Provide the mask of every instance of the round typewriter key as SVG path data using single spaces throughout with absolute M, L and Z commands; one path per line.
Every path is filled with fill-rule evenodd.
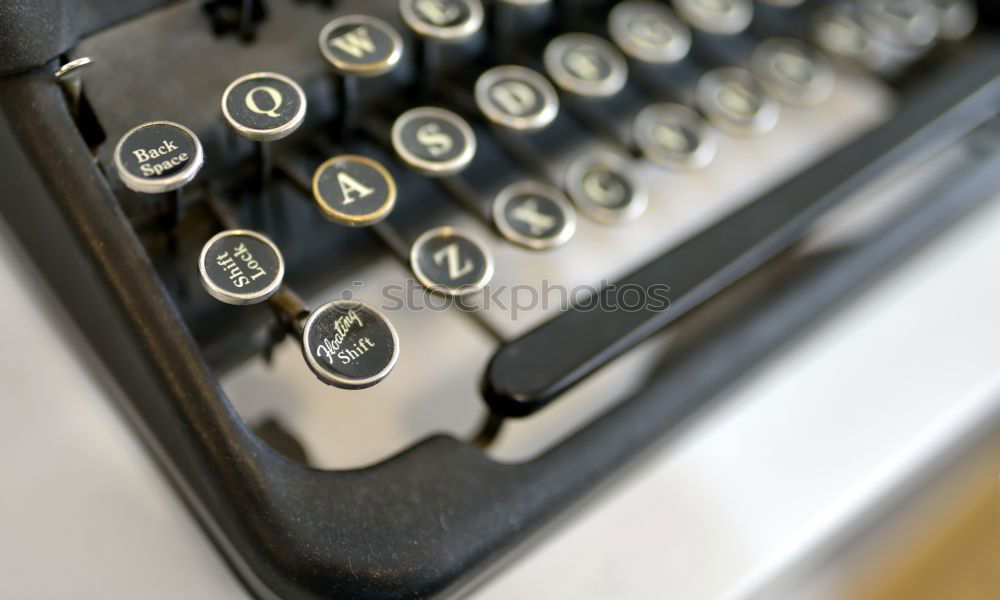
M 470 163 L 476 152 L 476 140 L 473 130 L 466 121 L 453 112 L 441 108 L 431 107 L 419 107 L 410 110 L 398 117 L 393 125 L 391 135 L 392 144 L 398 156 L 409 166 L 428 175 L 435 176 L 453 175 L 461 171 Z
M 751 56 L 751 67 L 761 83 L 770 94 L 782 101 L 798 105 L 817 105 L 829 98 L 833 91 L 834 75 L 832 68 L 825 60 L 800 41 L 789 38 L 770 38 L 758 44 Z
M 324 216 L 329 220 L 353 227 L 367 226 L 383 220 L 393 209 L 397 195 L 395 180 L 383 165 L 369 158 L 356 155 L 342 155 L 327 160 L 316 169 L 312 183 L 313 196 Z
M 254 141 L 263 142 L 281 139 L 295 131 L 302 123 L 306 112 L 307 104 L 305 95 L 301 87 L 291 79 L 281 74 L 265 72 L 246 74 L 232 82 L 223 93 L 222 104 L 223 115 L 230 126 L 243 137 Z
M 566 190 L 579 211 L 596 221 L 605 224 L 621 224 L 634 220 L 644 213 L 648 204 L 648 196 L 644 188 L 638 181 L 628 161 L 620 156 L 609 152 L 599 152 L 586 155 L 576 160 L 567 171 Z
M 688 54 L 691 46 L 691 34 L 689 28 L 683 23 L 666 7 L 661 4 L 647 0 L 630 0 L 615 5 L 610 14 L 608 24 L 610 35 L 617 45 L 628 55 L 640 61 L 658 64 L 668 64 L 680 61 Z
M 204 163 L 201 143 L 193 132 L 184 126 L 169 121 L 156 121 L 139 125 L 122 136 L 114 151 L 114 161 L 119 177 L 126 186 L 134 191 L 155 194 L 177 190 L 193 180 Z
M 707 33 L 713 34 L 730 35 L 740 33 L 748 27 L 753 17 L 753 6 L 751 0 L 675 0 L 673 4 L 678 13 L 692 26 Z
M 421 284 L 431 291 L 450 296 L 460 297 L 480 291 L 492 277 L 494 269 L 492 257 L 486 247 L 474 237 L 451 227 L 441 227 L 424 232 L 413 244 L 410 253 L 411 268 Z
M 484 11 L 480 0 L 400 0 L 399 7 L 400 13 L 407 26 L 420 36 L 440 41 L 455 42 L 468 38 L 480 30 L 484 19 Z
M 754 135 L 766 133 L 773 129 L 779 119 L 779 108 L 777 103 L 768 95 L 750 72 L 740 68 L 730 67 L 722 67 L 709 72 L 700 79 L 696 88 L 696 97 L 698 105 L 714 125 L 723 130 L 736 135 Z
M 717 139 L 714 132 L 696 112 L 683 105 L 671 103 L 662 103 L 648 106 L 639 113 L 634 123 L 634 132 L 637 143 L 646 158 L 655 163 L 672 169 L 689 170 L 705 167 L 714 159 L 717 148 Z
M 971 0 L 931 0 L 930 4 L 938 13 L 939 30 L 938 34 L 940 38 L 953 41 L 962 39 L 968 36 L 974 29 L 978 20 L 978 11 L 976 3 Z
M 549 76 L 565 91 L 583 96 L 594 97 L 609 97 L 618 93 L 625 85 L 628 75 L 628 68 L 625 58 L 613 45 L 601 38 L 593 35 L 581 33 L 571 33 L 558 36 L 548 43 L 544 52 L 544 63 Z
M 870 68 L 878 68 L 890 61 L 884 44 L 877 44 L 865 27 L 857 21 L 847 7 L 839 5 L 832 5 L 818 9 L 813 17 L 812 36 L 818 46 L 826 52 L 842 59 L 859 62 Z
M 303 327 L 303 353 L 309 367 L 322 382 L 342 389 L 364 389 L 375 385 L 385 379 L 396 365 L 399 355 L 399 339 L 394 327 L 378 310 L 362 302 L 341 300 L 328 303 L 313 311 Z
M 376 76 L 392 70 L 398 63 L 402 54 L 402 39 L 395 29 L 382 20 L 364 15 L 350 15 L 332 19 L 320 32 L 319 43 L 322 54 L 332 68 L 344 75 L 353 75 L 365 77 Z
M 228 230 L 217 234 L 204 245 L 198 261 L 202 285 L 211 296 L 225 303 L 235 305 L 250 305 L 265 301 L 278 291 L 284 277 L 284 263 L 280 252 L 273 242 L 257 232 L 246 230 Z
M 933 6 L 925 0 L 868 0 L 857 3 L 859 20 L 873 34 L 889 44 L 906 47 L 924 47 L 933 42 L 938 33 L 939 22 L 937 12 Z
M 475 99 L 480 110 L 491 122 L 511 129 L 522 130 L 537 130 L 549 125 L 558 114 L 559 102 L 556 91 L 545 77 L 533 70 L 518 66 L 509 65 L 491 68 L 481 75 L 475 84 Z
M 550 186 L 530 181 L 523 181 L 507 186 L 497 196 L 493 205 L 494 221 L 500 232 L 510 241 L 534 250 L 545 250 L 563 245 L 572 237 L 576 229 L 576 219 L 575 212 L 569 202 L 560 191 Z

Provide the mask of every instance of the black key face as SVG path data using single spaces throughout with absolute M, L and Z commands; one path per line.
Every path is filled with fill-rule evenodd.
M 328 23 L 321 32 L 319 40 L 321 52 L 329 64 L 340 73 L 349 75 L 372 76 L 383 74 L 396 66 L 402 54 L 402 41 L 398 33 L 388 24 L 376 18 L 362 15 L 353 15 L 338 18 Z
M 425 232 L 414 243 L 411 249 L 411 267 L 418 280 L 429 290 L 451 296 L 463 296 L 480 290 L 491 280 L 494 268 L 492 257 L 482 243 L 469 235 L 449 227 L 442 227 Z
M 501 233 L 510 241 L 534 250 L 543 250 L 563 245 L 574 235 L 576 227 L 576 217 L 572 207 L 559 190 L 542 184 L 527 181 L 512 184 L 500 192 L 494 202 L 494 220 Z
M 601 38 L 588 34 L 572 33 L 562 35 L 552 40 L 547 46 L 544 53 L 544 63 L 549 76 L 565 91 L 584 96 L 597 97 L 607 97 L 618 93 L 626 83 L 628 71 L 625 59 L 615 47 Z
M 408 165 L 427 174 L 434 176 L 452 175 L 459 172 L 467 166 L 475 154 L 476 142 L 472 129 L 461 117 L 449 111 L 433 107 L 421 107 L 406 112 L 397 119 L 392 128 L 392 142 L 397 155 Z
M 669 103 L 663 103 L 650 106 L 642 110 L 635 120 L 634 132 L 636 141 L 646 158 L 662 166 L 675 169 L 686 170 L 701 168 L 709 164 L 715 157 L 717 146 L 716 136 L 696 112 L 682 105 Z
M 558 97 L 553 87 L 546 78 L 534 71 L 523 67 L 509 65 L 490 69 L 481 75 L 475 86 L 475 98 L 480 111 L 492 122 L 512 129 L 523 130 L 537 130 L 550 124 L 558 114 L 559 106 Z
M 755 75 L 770 94 L 785 102 L 802 105 L 816 105 L 826 100 L 832 94 L 834 82 L 833 70 L 827 62 L 801 42 L 787 38 L 773 38 L 762 41 L 754 50 L 751 57 L 751 65 Z
M 320 380 L 329 385 L 346 389 L 361 389 L 373 386 L 383 380 L 395 366 L 399 355 L 399 339 L 391 323 L 377 310 L 363 303 L 355 301 L 333 301 L 315 310 L 308 319 L 303 330 L 303 353 L 309 366 Z
M 648 204 L 648 197 L 646 191 L 638 182 L 628 162 L 623 158 L 611 153 L 598 153 L 582 157 L 571 165 L 567 173 L 567 189 L 571 198 L 579 210 L 597 222 L 609 224 L 624 223 L 635 219 L 644 212 Z
M 708 33 L 728 35 L 740 33 L 748 27 L 753 17 L 753 9 L 752 0 L 675 0 L 674 7 L 687 22 L 694 27 Z
M 126 133 L 118 143 L 114 153 L 115 166 L 122 182 L 132 190 L 147 193 L 162 193 L 178 189 L 193 180 L 203 163 L 203 154 L 200 142 L 193 132 L 178 124 L 165 121 L 142 124 Z
M 480 0 L 400 0 L 400 12 L 407 25 L 420 36 L 446 41 L 456 41 L 469 37 L 481 28 L 483 21 L 483 8 Z
M 384 219 L 394 207 L 397 195 L 395 180 L 382 164 L 366 157 L 355 155 L 343 155 L 329 159 L 317 168 L 313 178 L 313 194 L 316 202 L 326 218 L 342 224 L 358 227 L 374 224 Z
M 724 67 L 709 72 L 700 79 L 696 89 L 696 96 L 699 107 L 718 128 L 737 135 L 754 135 L 770 132 L 778 122 L 779 108 L 776 102 L 770 98 L 750 72 L 740 68 Z
M 691 44 L 691 35 L 689 29 L 667 8 L 661 4 L 646 0 L 630 0 L 617 4 L 611 11 L 608 24 L 610 33 L 616 44 L 627 54 L 638 60 L 651 63 L 664 64 L 674 63 L 681 60 L 688 54 Z
M 209 294 L 223 302 L 235 305 L 249 305 L 265 301 L 279 289 L 284 275 L 284 263 L 279 250 L 269 239 L 258 233 L 246 230 L 231 230 L 219 233 L 206 243 L 200 255 L 199 263 L 202 285 Z
M 229 124 L 242 136 L 255 141 L 268 141 L 280 139 L 292 133 L 302 124 L 306 111 L 306 100 L 304 92 L 299 85 L 289 78 L 275 73 L 253 73 L 241 77 L 233 82 L 224 92 L 222 102 L 223 114 Z

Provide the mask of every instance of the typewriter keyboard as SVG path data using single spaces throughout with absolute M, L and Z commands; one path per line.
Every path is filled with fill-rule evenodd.
M 446 432 L 486 447 L 493 457 L 516 462 L 536 455 L 642 385 L 674 335 L 657 314 L 681 309 L 697 282 L 630 278 L 632 274 L 672 272 L 658 258 L 893 114 L 893 80 L 936 48 L 966 36 L 976 22 L 972 4 L 958 0 L 672 0 L 373 0 L 238 2 L 178 2 L 87 38 L 67 58 L 81 61 L 62 75 L 86 91 L 79 117 L 98 161 L 171 296 L 239 413 L 266 440 L 289 456 L 329 469 L 375 464 L 432 433 Z M 602 306 L 574 322 L 571 338 L 537 333 L 573 306 L 609 298 L 602 290 L 620 281 L 634 281 L 639 309 L 626 319 L 606 318 Z

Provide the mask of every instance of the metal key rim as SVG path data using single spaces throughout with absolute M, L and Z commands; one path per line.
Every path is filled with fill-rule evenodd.
M 548 79 L 538 72 L 528 68 L 516 65 L 503 65 L 486 70 L 476 81 L 474 92 L 476 103 L 481 112 L 493 123 L 512 129 L 526 131 L 542 129 L 555 120 L 560 108 L 558 94 Z M 530 86 L 542 96 L 543 108 L 532 116 L 514 116 L 497 110 L 488 96 L 490 89 L 499 79 L 513 79 L 528 82 Z
M 695 92 L 698 107 L 706 114 L 710 122 L 718 128 L 733 135 L 742 136 L 762 135 L 774 129 L 780 117 L 780 109 L 778 103 L 769 95 L 751 72 L 739 67 L 721 67 L 708 72 L 699 79 Z M 755 113 L 747 119 L 740 120 L 732 118 L 730 114 L 719 109 L 715 100 L 716 90 L 729 81 L 735 81 L 746 89 L 752 91 L 759 101 L 759 105 Z
M 835 82 L 835 75 L 832 67 L 823 57 L 803 43 L 793 38 L 771 38 L 764 40 L 755 47 L 751 55 L 750 62 L 751 68 L 766 91 L 779 100 L 789 104 L 805 106 L 815 106 L 822 103 L 832 95 Z M 786 48 L 793 48 L 811 63 L 813 70 L 810 82 L 797 92 L 782 84 L 772 75 L 771 60 L 775 54 Z
M 653 64 L 673 64 L 683 59 L 689 54 L 692 41 L 690 30 L 667 6 L 648 0 L 631 0 L 615 5 L 608 16 L 608 29 L 611 37 L 622 50 L 634 59 Z M 666 44 L 654 51 L 635 43 L 627 32 L 627 26 L 631 21 L 634 11 L 655 12 L 658 18 L 667 23 L 676 34 Z
M 314 172 L 312 180 L 312 192 L 314 200 L 325 217 L 331 221 L 352 227 L 361 227 L 373 225 L 385 219 L 394 208 L 398 194 L 396 183 L 390 172 L 379 162 L 365 156 L 353 154 L 337 155 L 328 159 L 318 166 Z M 332 207 L 320 193 L 319 184 L 322 175 L 332 164 L 344 161 L 350 161 L 363 164 L 373 169 L 385 180 L 387 188 L 387 198 L 378 209 L 364 216 L 359 216 L 339 211 Z
M 343 389 L 356 390 L 369 388 L 377 384 L 386 378 L 396 366 L 400 353 L 400 346 L 398 334 L 395 328 L 382 312 L 369 304 L 356 300 L 334 300 L 322 305 L 311 313 L 303 326 L 301 342 L 301 347 L 307 363 L 314 375 L 326 384 Z M 308 346 L 310 332 L 319 316 L 335 307 L 360 307 L 369 312 L 382 322 L 391 335 L 393 346 L 393 352 L 386 366 L 377 373 L 366 378 L 350 378 L 330 373 L 328 369 L 319 363 Z
M 484 21 L 484 10 L 480 0 L 461 0 L 467 7 L 469 11 L 468 19 L 458 25 L 446 26 L 438 26 L 429 24 L 418 16 L 414 10 L 413 0 L 400 0 L 399 5 L 400 15 L 408 27 L 421 36 L 436 40 L 447 42 L 458 42 L 466 39 L 473 35 L 481 29 Z
M 236 306 L 245 306 L 257 304 L 264 302 L 274 295 L 282 285 L 285 272 L 285 264 L 283 256 L 275 243 L 267 237 L 256 231 L 244 229 L 231 229 L 217 233 L 204 244 L 199 256 L 199 272 L 202 285 L 206 292 L 220 302 Z M 218 241 L 225 237 L 244 236 L 254 238 L 266 246 L 276 255 L 278 264 L 278 269 L 273 281 L 264 290 L 254 293 L 241 293 L 227 291 L 216 285 L 209 275 L 205 266 L 209 249 Z
M 268 142 L 284 138 L 298 129 L 303 122 L 307 111 L 307 101 L 305 93 L 299 84 L 287 76 L 273 72 L 257 72 L 247 74 L 238 78 L 228 85 L 223 93 L 221 103 L 223 115 L 227 122 L 238 134 L 247 139 L 259 142 Z M 227 102 L 232 91 L 240 84 L 246 81 L 259 78 L 269 78 L 278 80 L 290 86 L 300 99 L 300 106 L 296 113 L 289 122 L 277 127 L 266 129 L 257 129 L 245 126 L 234 119 L 230 113 Z
M 684 19 L 694 27 L 709 34 L 726 35 L 733 35 L 743 32 L 750 24 L 753 18 L 753 6 L 751 0 L 729 0 L 731 9 L 725 15 L 713 14 L 699 4 L 699 0 L 675 0 L 674 6 Z
M 539 251 L 553 249 L 564 245 L 572 238 L 576 231 L 576 212 L 571 203 L 560 190 L 552 186 L 533 181 L 521 181 L 508 185 L 499 192 L 493 202 L 493 216 L 494 222 L 501 234 L 510 241 L 530 249 Z M 511 226 L 505 214 L 506 205 L 516 197 L 527 194 L 544 197 L 560 207 L 565 219 L 565 223 L 558 235 L 544 238 L 537 238 L 524 235 Z
M 627 159 L 618 154 L 608 151 L 597 151 L 582 155 L 572 162 L 566 172 L 566 189 L 568 195 L 579 211 L 598 223 L 609 225 L 623 225 L 633 221 L 645 213 L 648 206 L 648 194 L 645 187 L 639 181 L 635 171 Z M 593 202 L 580 187 L 587 171 L 591 170 L 596 166 L 600 166 L 621 176 L 631 187 L 632 197 L 628 205 L 622 209 L 610 209 Z
M 556 37 L 546 45 L 543 55 L 543 62 L 549 76 L 564 90 L 584 97 L 611 97 L 623 89 L 628 80 L 628 68 L 626 59 L 614 45 L 602 38 L 591 34 L 581 33 L 568 33 Z M 589 45 L 597 48 L 608 62 L 609 72 L 605 79 L 595 82 L 586 82 L 568 72 L 563 65 L 562 58 L 570 48 L 579 45 Z
M 418 281 L 429 291 L 451 297 L 460 298 L 479 292 L 489 283 L 493 276 L 495 267 L 492 255 L 485 244 L 476 236 L 451 226 L 441 226 L 426 231 L 417 238 L 411 246 L 409 259 L 411 268 Z M 461 237 L 472 243 L 483 254 L 485 266 L 482 276 L 474 283 L 456 287 L 452 287 L 432 281 L 426 274 L 420 266 L 419 253 L 428 240 L 435 237 Z
M 403 42 L 398 32 L 388 23 L 378 18 L 366 15 L 346 15 L 334 19 L 327 23 L 321 30 L 319 36 L 319 44 L 321 53 L 329 65 L 343 75 L 365 77 L 374 77 L 386 73 L 394 68 L 399 62 L 403 52 Z M 380 30 L 389 38 L 392 45 L 392 50 L 386 57 L 375 63 L 365 64 L 349 63 L 341 60 L 328 48 L 328 40 L 330 32 L 337 28 L 347 25 L 365 25 Z
M 193 181 L 203 165 L 204 157 L 202 146 L 200 140 L 192 130 L 176 122 L 161 120 L 144 123 L 132 128 L 121 137 L 115 147 L 113 154 L 113 161 L 119 177 L 127 188 L 137 192 L 153 194 L 170 192 L 181 188 Z M 135 133 L 145 128 L 164 125 L 176 128 L 189 137 L 194 147 L 194 154 L 183 168 L 175 174 L 169 177 L 152 180 L 134 175 L 121 162 L 121 151 L 126 141 Z
M 477 147 L 476 136 L 470 125 L 460 116 L 449 110 L 437 107 L 423 106 L 408 110 L 397 118 L 393 124 L 391 132 L 391 139 L 392 145 L 397 154 L 409 166 L 430 176 L 446 176 L 456 174 L 464 169 L 471 162 L 475 155 Z M 458 155 L 448 160 L 438 161 L 421 158 L 409 150 L 403 141 L 403 131 L 410 121 L 422 117 L 447 121 L 458 129 L 464 142 L 464 147 Z
M 714 160 L 717 150 L 717 138 L 715 132 L 695 111 L 684 105 L 673 103 L 660 103 L 647 106 L 636 116 L 633 125 L 635 138 L 645 157 L 655 164 L 676 170 L 691 171 L 704 168 Z M 676 153 L 665 153 L 661 146 L 648 138 L 653 125 L 664 118 L 664 115 L 671 117 L 697 131 L 699 139 L 699 143 L 695 151 L 686 156 Z

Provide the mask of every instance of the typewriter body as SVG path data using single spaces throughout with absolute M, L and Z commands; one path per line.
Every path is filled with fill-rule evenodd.
M 651 1 L 563 0 L 132 0 L 0 2 L 0 140 L 5 156 L 3 214 L 74 323 L 138 432 L 248 590 L 262 598 L 396 598 L 462 594 L 616 472 L 706 406 L 725 388 L 929 238 L 986 200 L 1000 183 L 1000 52 L 997 5 L 956 0 Z

